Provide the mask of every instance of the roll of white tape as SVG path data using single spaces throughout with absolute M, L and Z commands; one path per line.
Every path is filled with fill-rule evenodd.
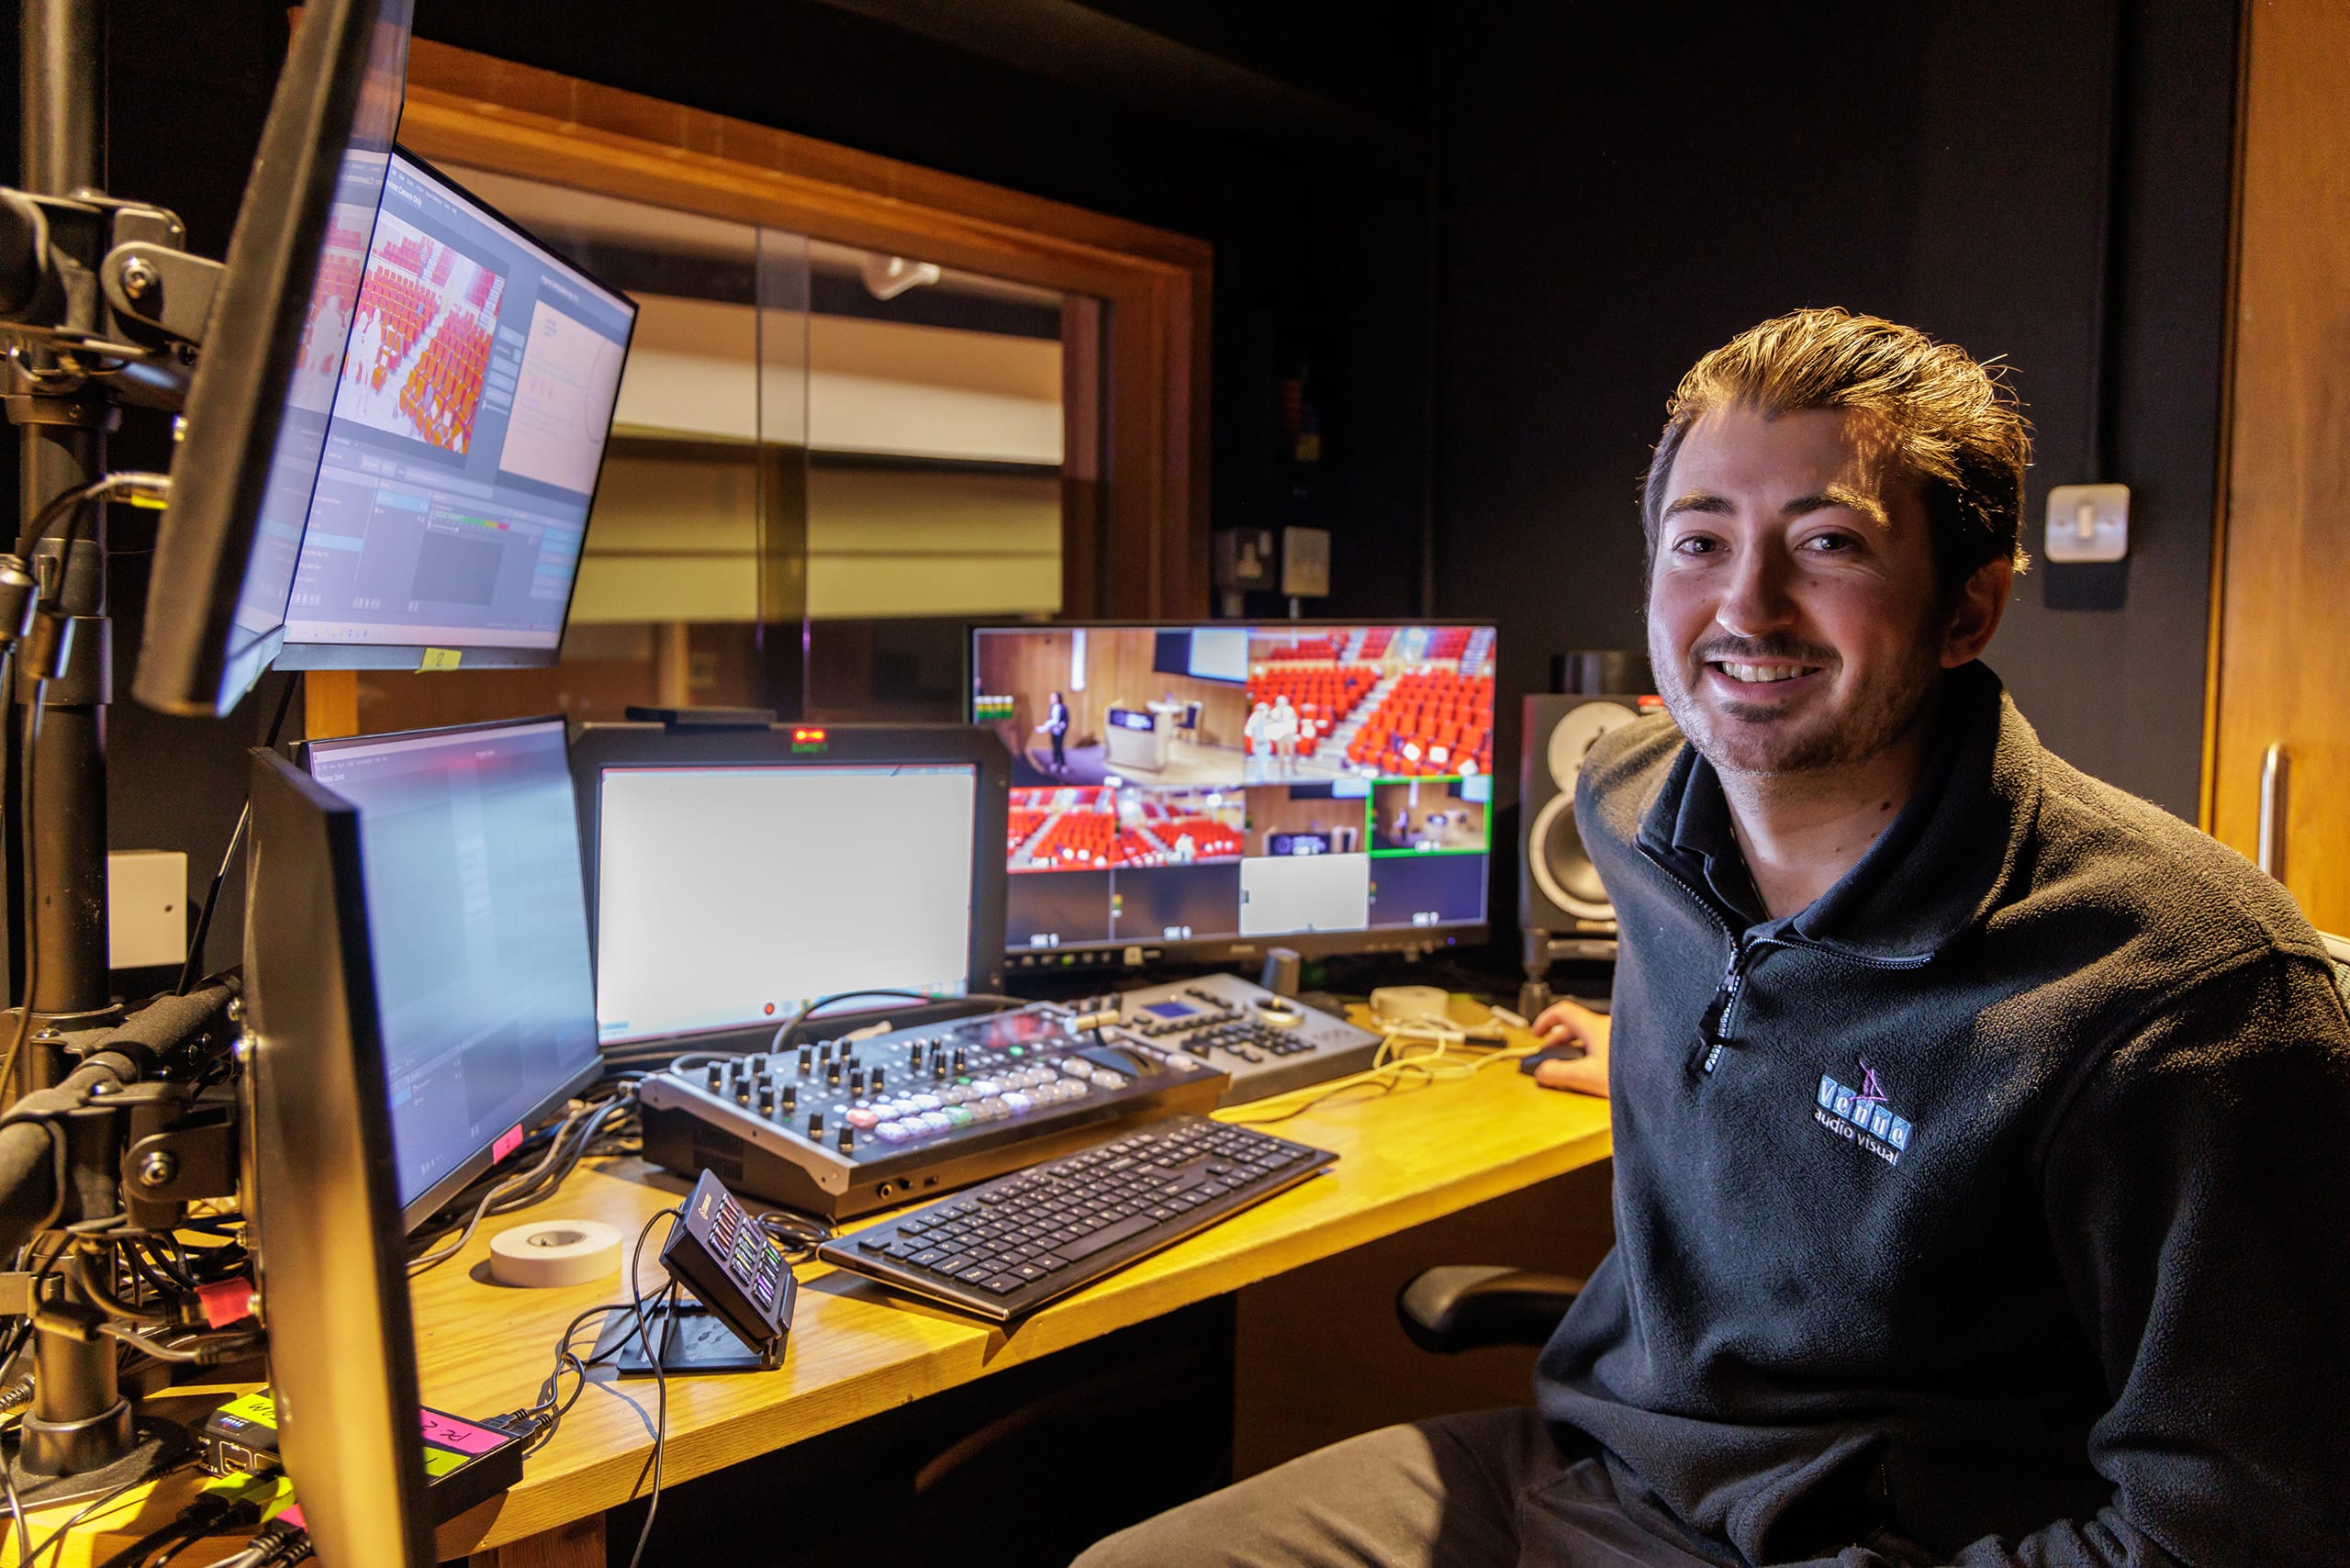
M 493 1277 L 500 1283 L 532 1289 L 596 1282 L 614 1276 L 618 1272 L 622 1238 L 615 1227 L 591 1220 L 543 1220 L 503 1230 L 491 1238 Z

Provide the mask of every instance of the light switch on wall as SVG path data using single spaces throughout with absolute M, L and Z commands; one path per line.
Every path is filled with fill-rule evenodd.
M 188 948 L 186 856 L 179 852 L 140 850 L 107 855 L 108 963 L 113 969 L 183 964 Z
M 2119 561 L 2126 556 L 2128 545 L 2130 490 L 2125 484 L 2095 484 L 2054 487 L 2048 495 L 2044 558 L 2053 563 Z

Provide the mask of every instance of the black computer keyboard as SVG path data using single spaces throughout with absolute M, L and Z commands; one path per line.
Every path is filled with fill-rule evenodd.
M 1334 1154 L 1253 1130 L 1185 1114 L 1160 1120 L 1080 1153 L 1000 1178 L 823 1245 L 818 1256 L 831 1264 L 995 1321 L 1011 1321 L 1301 1182 L 1337 1158 Z

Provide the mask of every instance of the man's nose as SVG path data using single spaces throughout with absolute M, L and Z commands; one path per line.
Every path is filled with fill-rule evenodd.
M 1751 638 L 1785 629 L 1796 617 L 1796 608 L 1788 591 L 1790 571 L 1782 551 L 1761 546 L 1741 551 L 1715 618 L 1718 625 L 1734 635 Z

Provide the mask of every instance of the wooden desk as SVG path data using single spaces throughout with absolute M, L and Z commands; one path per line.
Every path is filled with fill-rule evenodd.
M 1328 1172 L 1034 1316 L 1009 1332 L 887 1294 L 865 1282 L 820 1266 L 804 1267 L 786 1361 L 775 1373 L 670 1379 L 665 1484 L 674 1484 L 1237 1288 L 1606 1159 L 1612 1146 L 1606 1103 L 1541 1089 L 1505 1061 L 1468 1078 L 1378 1094 L 1355 1091 L 1279 1124 L 1270 1130 L 1337 1152 Z M 601 1568 L 603 1511 L 632 1497 L 649 1452 L 655 1395 L 651 1380 L 593 1382 L 516 1488 L 442 1529 L 442 1557 Z M 521 1292 L 487 1282 L 487 1234 L 414 1285 L 422 1394 L 426 1403 L 461 1414 L 490 1414 L 529 1404 L 552 1364 L 555 1336 L 576 1313 L 616 1297 L 611 1285 Z M 631 1159 L 583 1170 L 533 1215 L 600 1219 L 630 1235 L 688 1191 L 687 1183 Z M 125 1524 L 70 1543 L 59 1568 L 100 1559 L 134 1532 Z M 665 1281 L 652 1256 L 643 1271 L 646 1294 Z M 1224 1115 L 1251 1121 L 1261 1112 L 1246 1105 Z M 153 1509 L 140 1509 L 140 1529 L 157 1522 Z M 190 1553 L 186 1568 L 218 1553 Z

